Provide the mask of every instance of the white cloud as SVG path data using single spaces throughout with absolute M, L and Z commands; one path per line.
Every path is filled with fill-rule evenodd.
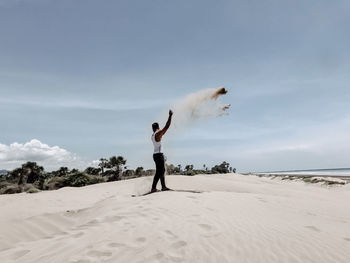
M 0 165 L 1 169 L 12 169 L 19 166 L 24 163 L 28 161 L 32 161 L 36 162 L 40 165 L 44 166 L 45 170 L 51 170 L 56 169 L 62 166 L 67 166 L 71 168 L 84 168 L 94 163 L 83 160 L 75 154 L 68 151 L 58 146 L 50 146 L 36 139 L 32 139 L 31 141 L 24 143 L 19 143 L 15 142 L 10 145 L 0 144 Z
M 100 162 L 99 160 L 95 160 L 91 161 L 91 162 L 89 166 L 95 167 L 99 167 L 98 166 Z

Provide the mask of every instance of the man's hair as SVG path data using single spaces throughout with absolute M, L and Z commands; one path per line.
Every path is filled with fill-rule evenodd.
M 158 128 L 159 130 L 159 124 L 156 122 L 152 124 L 152 127 L 154 133 Z

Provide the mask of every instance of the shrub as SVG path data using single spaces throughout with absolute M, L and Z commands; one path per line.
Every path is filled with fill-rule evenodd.
M 227 173 L 231 172 L 229 170 L 229 163 L 228 163 L 224 161 L 225 162 L 223 162 L 219 165 L 215 165 L 212 169 L 212 173 L 216 174 L 217 173 Z
M 185 175 L 192 176 L 194 176 L 196 174 L 195 171 L 191 170 L 189 170 L 185 172 Z
M 110 169 L 111 170 L 104 171 L 106 172 L 102 175 L 105 177 L 106 177 L 108 182 L 117 181 L 121 179 L 120 176 L 120 172 Z
M 0 194 L 10 194 L 19 193 L 21 192 L 21 188 L 16 184 L 11 184 L 6 186 L 2 188 L 1 187 Z
M 96 184 L 105 182 L 107 181 L 103 178 L 99 176 L 95 176 L 91 175 L 89 176 L 90 178 L 90 183 L 88 184 Z
M 32 184 L 26 184 L 25 186 L 24 184 L 23 190 L 24 192 L 31 193 L 35 193 L 40 192 L 40 190 Z
M 40 190 L 34 187 L 30 188 L 25 192 L 32 194 L 30 193 L 36 193 L 40 192 Z
M 65 178 L 63 177 L 59 177 L 57 176 L 52 178 L 44 185 L 44 189 L 47 190 L 53 190 L 61 188 L 65 186 Z
M 303 178 L 303 181 L 307 183 L 311 183 L 312 179 L 307 177 L 308 178 Z
M 3 187 L 4 188 L 8 186 L 13 185 L 12 183 L 4 181 L 3 181 L 1 182 L 0 183 L 0 191 Z
M 23 191 L 27 192 L 29 189 L 34 188 L 35 188 L 33 184 L 25 184 L 23 187 Z
M 86 173 L 81 172 L 78 172 L 70 174 L 66 177 L 64 182 L 65 186 L 79 187 L 91 184 L 94 184 L 105 181 L 99 177 L 86 174 Z

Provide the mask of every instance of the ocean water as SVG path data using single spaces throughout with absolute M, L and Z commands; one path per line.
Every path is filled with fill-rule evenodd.
M 313 175 L 318 176 L 316 175 L 325 176 L 338 176 L 336 177 L 343 176 L 349 176 L 350 178 L 350 168 L 338 168 L 334 169 L 319 169 L 299 170 L 279 171 L 264 172 L 260 172 L 256 174 L 282 174 L 301 175 Z

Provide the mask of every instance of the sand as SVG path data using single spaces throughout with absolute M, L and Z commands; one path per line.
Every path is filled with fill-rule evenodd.
M 151 177 L 95 185 L 79 188 L 67 188 L 33 194 L 0 195 L 0 262 L 23 262 L 28 263 L 51 262 L 221 262 L 350 262 L 350 185 L 325 187 L 320 184 L 308 184 L 301 181 L 292 181 L 234 174 L 225 175 L 167 176 L 168 186 L 177 189 L 188 189 L 204 191 L 201 193 L 179 192 L 164 192 L 138 197 L 130 196 L 144 191 L 150 184 Z

